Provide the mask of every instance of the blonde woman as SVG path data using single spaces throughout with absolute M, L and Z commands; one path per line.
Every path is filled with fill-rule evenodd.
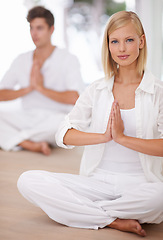
M 163 161 L 163 84 L 159 81 L 149 72 L 145 68 L 147 53 L 146 40 L 144 31 L 141 23 L 137 15 L 133 12 L 122 11 L 115 14 L 110 18 L 107 24 L 105 32 L 102 50 L 102 58 L 105 74 L 105 78 L 97 81 L 90 85 L 80 97 L 75 106 L 61 125 L 56 137 L 58 145 L 67 148 L 71 148 L 75 146 L 86 146 L 82 159 L 80 171 L 80 175 L 52 173 L 43 171 L 32 171 L 22 174 L 18 182 L 18 187 L 23 196 L 41 208 L 54 220 L 65 225 L 74 227 L 96 229 L 106 227 L 114 228 L 122 231 L 133 232 L 144 237 L 147 234 L 140 224 L 147 223 L 159 223 L 163 221 L 163 175 L 162 171 Z

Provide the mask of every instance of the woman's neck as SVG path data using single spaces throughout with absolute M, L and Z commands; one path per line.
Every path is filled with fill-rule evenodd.
M 117 76 L 115 77 L 115 81 L 123 84 L 131 84 L 140 83 L 142 78 L 142 76 L 140 76 L 135 68 L 134 69 L 120 68 L 119 69 Z

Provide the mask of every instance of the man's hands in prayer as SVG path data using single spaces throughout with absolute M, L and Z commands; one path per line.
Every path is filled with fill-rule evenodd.
M 41 73 L 40 69 L 41 69 L 39 62 L 36 60 L 34 60 L 31 72 L 30 84 L 33 90 L 37 90 L 38 91 L 42 88 L 44 87 L 44 83 L 43 76 Z

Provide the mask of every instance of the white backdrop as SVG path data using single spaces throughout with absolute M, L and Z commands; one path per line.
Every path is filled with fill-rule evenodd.
M 29 23 L 26 21 L 27 9 L 31 7 L 30 2 L 37 2 L 40 0 L 0 0 L 0 35 L 1 33 L 0 42 L 0 81 L 4 74 L 9 67 L 14 58 L 19 54 L 30 50 L 34 48 L 34 45 L 31 39 L 29 31 Z M 148 66 L 157 77 L 161 78 L 163 70 L 162 67 L 162 58 L 163 54 L 162 45 L 162 14 L 163 0 L 126 0 L 127 6 L 127 10 L 134 10 L 134 3 L 136 3 L 136 10 L 143 22 L 147 35 L 148 47 L 149 51 Z M 100 72 L 94 60 L 95 56 L 98 56 L 100 63 L 101 42 L 96 41 L 96 36 L 94 35 L 93 40 L 90 46 L 88 46 L 82 32 L 78 32 L 75 36 L 70 36 L 74 30 L 70 28 L 68 33 L 70 38 L 69 45 L 70 51 L 78 56 L 81 64 L 81 68 L 84 80 L 87 83 L 91 82 L 104 75 L 101 70 Z M 73 2 L 73 0 L 41 0 L 45 5 L 48 8 L 54 13 L 56 19 L 55 28 L 56 29 L 52 39 L 52 42 L 62 47 L 66 46 L 65 37 L 65 32 L 66 28 L 65 21 L 65 14 L 63 6 L 70 6 Z M 93 55 L 90 51 L 94 49 L 100 49 Z M 89 34 L 95 34 L 90 32 L 86 34 L 89 39 Z M 114 0 L 118 2 L 123 0 Z

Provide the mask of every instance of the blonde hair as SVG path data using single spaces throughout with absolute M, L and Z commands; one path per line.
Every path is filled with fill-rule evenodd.
M 132 22 L 134 27 L 135 26 L 136 31 L 139 37 L 141 37 L 144 33 L 144 37 L 145 35 L 144 30 L 141 22 L 139 18 L 136 14 L 136 13 L 129 11 L 122 11 L 116 13 L 111 16 L 106 26 L 103 40 L 102 49 L 102 63 L 106 78 L 108 79 L 114 75 L 117 75 L 118 71 L 118 64 L 112 59 L 111 54 L 109 48 L 109 35 L 114 32 L 117 28 L 123 27 Z M 143 48 L 139 50 L 139 55 L 137 61 L 137 70 L 140 75 L 142 75 L 142 74 L 145 69 L 147 58 L 147 47 L 146 40 L 145 38 Z

